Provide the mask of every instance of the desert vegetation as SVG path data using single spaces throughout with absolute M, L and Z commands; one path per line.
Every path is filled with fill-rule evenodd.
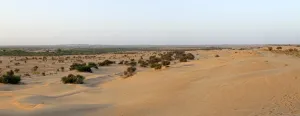
M 65 76 L 61 78 L 61 81 L 65 84 L 83 84 L 84 82 L 85 77 L 80 75 L 76 75 L 70 74 L 67 76 Z
M 14 71 L 11 70 L 9 71 L 5 74 L 0 77 L 0 83 L 9 84 L 19 84 L 21 80 L 21 77 L 14 74 Z
M 87 65 L 86 64 L 86 63 L 81 64 L 77 63 L 74 63 L 70 66 L 70 70 L 76 70 L 80 72 L 88 72 L 92 73 L 91 67 Z

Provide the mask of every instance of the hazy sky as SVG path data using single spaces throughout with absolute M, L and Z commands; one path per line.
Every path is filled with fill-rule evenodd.
M 251 44 L 282 43 L 296 43 L 300 44 L 300 0 L 201 0 L 0 0 L 0 45 L 34 45 L 41 44 L 45 45 L 50 44 L 178 44 Z

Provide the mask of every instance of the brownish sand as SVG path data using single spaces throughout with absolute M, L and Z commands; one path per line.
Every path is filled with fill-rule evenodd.
M 193 51 L 194 54 L 199 54 L 197 60 L 185 63 L 177 63 L 168 68 L 158 71 L 147 69 L 140 70 L 137 74 L 132 77 L 125 79 L 120 78 L 116 73 L 122 72 L 126 67 L 114 66 L 101 68 L 93 74 L 80 73 L 87 77 L 84 85 L 65 85 L 60 82 L 60 78 L 64 75 L 77 72 L 61 72 L 57 74 L 44 76 L 34 76 L 30 78 L 23 78 L 24 85 L 6 85 L 0 84 L 0 116 L 287 116 L 300 115 L 300 59 L 295 57 L 276 54 L 270 52 L 259 50 L 246 50 L 242 51 L 234 50 L 223 50 L 219 51 Z M 221 56 L 218 58 L 213 57 L 217 54 Z

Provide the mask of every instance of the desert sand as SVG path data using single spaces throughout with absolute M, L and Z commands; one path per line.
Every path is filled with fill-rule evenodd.
M 192 51 L 196 56 L 196 60 L 183 63 L 176 63 L 167 68 L 161 70 L 157 70 L 138 68 L 138 73 L 127 79 L 120 78 L 119 73 L 125 70 L 125 67 L 115 65 L 107 67 L 101 67 L 92 74 L 86 73 L 80 73 L 73 71 L 58 72 L 57 74 L 48 74 L 52 71 L 54 73 L 57 68 L 63 66 L 67 69 L 70 63 L 53 64 L 50 60 L 46 63 L 30 62 L 26 65 L 20 65 L 21 72 L 24 73 L 35 65 L 39 65 L 41 71 L 49 71 L 46 76 L 34 75 L 30 77 L 21 77 L 24 84 L 18 85 L 8 85 L 0 84 L 0 116 L 287 116 L 300 115 L 300 59 L 296 57 L 273 53 L 259 49 L 260 50 L 232 50 Z M 64 84 L 60 83 L 60 78 L 71 73 L 77 73 L 86 76 L 85 84 L 80 85 Z M 9 62 L 9 57 L 1 57 L 4 62 L 0 66 L 4 69 Z M 217 53 L 221 57 L 214 57 Z M 139 58 L 141 56 L 138 55 L 133 57 Z M 114 59 L 120 59 L 118 56 Z

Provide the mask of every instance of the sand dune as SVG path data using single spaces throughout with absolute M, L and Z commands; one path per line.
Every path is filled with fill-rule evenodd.
M 248 50 L 243 51 L 224 50 L 220 51 L 196 51 L 200 54 L 199 60 L 183 63 L 177 63 L 168 68 L 158 71 L 149 69 L 141 70 L 131 78 L 123 79 L 116 74 L 124 69 L 122 68 L 109 68 L 95 74 L 82 74 L 87 76 L 86 84 L 80 85 L 63 85 L 59 80 L 61 76 L 38 77 L 31 79 L 25 79 L 30 84 L 20 85 L 0 85 L 0 112 L 1 116 L 69 116 L 154 116 L 278 116 L 300 115 L 300 83 L 300 62 L 299 58 L 282 55 L 275 55 L 269 52 Z M 219 54 L 221 57 L 215 59 L 214 54 Z

